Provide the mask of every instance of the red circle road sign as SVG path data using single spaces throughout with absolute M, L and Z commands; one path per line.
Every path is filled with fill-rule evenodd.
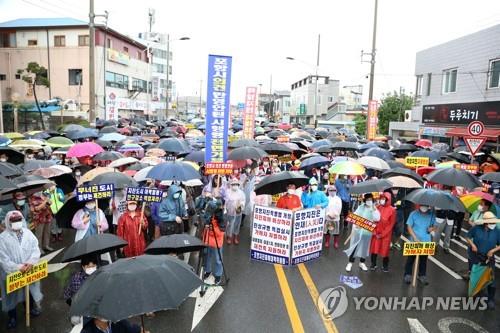
M 470 136 L 479 136 L 483 133 L 484 129 L 484 125 L 483 122 L 479 121 L 474 121 L 469 124 L 467 129 Z

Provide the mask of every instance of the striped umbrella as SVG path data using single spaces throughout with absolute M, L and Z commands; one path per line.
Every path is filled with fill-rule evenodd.
M 470 193 L 460 196 L 460 199 L 464 205 L 467 210 L 468 211 L 472 213 L 476 210 L 481 200 L 485 200 L 490 202 L 494 202 L 494 196 L 485 192 L 477 191 L 475 191 Z M 491 211 L 496 214 L 495 204 L 491 206 Z

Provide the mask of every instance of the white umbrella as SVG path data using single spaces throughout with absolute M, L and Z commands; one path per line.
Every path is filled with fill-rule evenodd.
M 144 168 L 138 171 L 133 177 L 137 182 L 141 182 L 146 180 L 150 178 L 147 178 L 147 176 L 148 172 L 153 168 L 153 166 L 149 166 L 149 167 Z
M 377 170 L 386 170 L 390 169 L 390 167 L 387 162 L 377 157 L 371 156 L 364 156 L 356 161 L 367 168 Z
M 422 184 L 421 186 L 417 181 L 412 178 L 404 176 L 395 176 L 391 177 L 385 178 L 392 183 L 394 187 L 405 188 L 422 188 Z
M 199 179 L 191 179 L 193 180 L 183 181 L 181 183 L 188 187 L 190 187 L 203 186 L 203 182 Z M 170 180 L 160 181 L 160 185 L 164 185 L 169 186 L 171 185 L 173 181 Z
M 72 169 L 67 166 L 63 165 L 55 165 L 48 167 L 51 168 L 56 169 L 61 171 L 65 174 L 68 174 L 73 172 Z
M 138 159 L 131 157 L 123 157 L 125 158 L 120 158 L 112 162 L 108 165 L 108 167 L 115 168 L 126 165 L 131 164 L 137 163 L 138 161 Z

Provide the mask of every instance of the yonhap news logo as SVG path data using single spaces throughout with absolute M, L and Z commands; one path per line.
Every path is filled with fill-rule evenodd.
M 317 301 L 319 310 L 321 308 L 322 316 L 327 319 L 333 319 L 337 318 L 341 316 L 347 311 L 348 305 L 348 300 L 347 293 L 346 289 L 342 286 L 336 286 L 338 287 L 329 288 L 325 289 L 319 296 Z

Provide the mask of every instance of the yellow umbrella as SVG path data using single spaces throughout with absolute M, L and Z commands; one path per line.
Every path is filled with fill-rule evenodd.
M 183 162 L 188 164 L 191 165 L 197 172 L 200 168 L 200 167 L 197 163 L 189 161 L 183 161 Z
M 31 139 L 32 140 L 17 140 L 10 144 L 10 147 L 20 150 L 30 149 L 35 150 L 39 150 L 43 149 L 43 141 Z
M 6 133 L 2 136 L 4 136 L 12 140 L 24 139 L 26 137 L 22 134 L 17 132 L 8 132 L 10 133 Z
M 80 184 L 91 181 L 92 180 L 99 175 L 109 172 L 113 172 L 117 171 L 113 168 L 107 167 L 99 167 L 89 171 L 82 176 L 81 177 L 79 181 L 79 185 Z

